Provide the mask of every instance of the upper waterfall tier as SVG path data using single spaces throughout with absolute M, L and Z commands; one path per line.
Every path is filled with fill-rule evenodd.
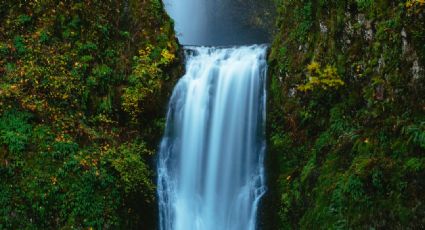
M 252 22 L 259 19 L 259 16 L 254 16 L 252 12 L 248 12 L 248 9 L 255 8 L 246 3 L 242 3 L 234 0 L 163 0 L 168 13 L 175 20 L 175 28 L 181 44 L 188 45 L 240 45 L 266 43 L 269 42 L 268 28 L 258 27 L 259 22 Z M 255 9 L 260 12 L 260 9 Z

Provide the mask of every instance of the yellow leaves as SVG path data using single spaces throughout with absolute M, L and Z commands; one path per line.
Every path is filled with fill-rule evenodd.
M 158 69 L 160 65 L 167 65 L 171 63 L 175 60 L 175 56 L 168 48 L 172 47 L 170 42 L 166 43 L 169 47 L 160 50 L 160 54 L 161 54 L 159 59 L 151 56 L 155 56 L 154 53 L 159 53 L 159 50 L 154 50 L 154 47 L 150 44 L 148 45 L 144 48 L 139 50 L 139 57 L 138 57 L 141 62 L 142 67 L 146 69 L 147 68 L 149 69 L 148 73 L 153 72 L 159 72 Z
M 106 152 L 112 147 L 108 144 L 103 144 L 105 145 L 101 146 L 102 153 L 105 152 Z
M 147 45 L 144 49 L 140 49 L 139 52 L 139 56 L 143 58 L 144 57 L 146 57 L 150 55 L 152 51 L 153 46 L 149 44 L 150 45 Z
M 41 30 L 37 30 L 37 31 L 33 33 L 31 37 L 34 39 L 38 39 L 40 36 L 42 31 Z
M 160 92 L 167 77 L 163 72 L 164 67 L 168 66 L 175 61 L 176 57 L 172 49 L 168 47 L 163 48 L 149 44 L 139 50 L 139 56 L 135 57 L 136 65 L 132 74 L 129 78 L 131 85 L 124 90 L 124 94 L 122 96 L 122 105 L 125 111 L 131 115 L 132 121 L 136 121 L 138 115 L 147 108 L 154 106 L 151 98 L 155 98 L 157 93 Z M 168 42 L 167 46 L 172 46 L 172 43 Z
M 161 53 L 162 58 L 162 62 L 165 64 L 168 64 L 174 61 L 175 57 L 175 55 L 171 53 L 166 49 L 163 49 Z
M 37 106 L 35 104 L 27 103 L 25 104 L 23 104 L 22 107 L 29 110 L 30 111 L 35 112 L 37 110 Z
M 421 6 L 425 5 L 425 0 L 408 0 L 406 3 L 406 7 L 409 8 L 410 8 L 416 5 L 420 5 Z
M 18 95 L 20 92 L 20 87 L 16 84 L 0 84 L 0 98 L 3 97 L 10 97 Z
M 12 91 L 16 91 L 18 87 L 16 86 L 18 85 L 13 84 L 15 85 L 11 85 L 10 88 Z
M 409 12 L 413 12 L 413 13 L 417 14 L 422 10 L 424 9 L 425 5 L 425 0 L 408 0 L 405 4 L 406 7 Z
M 307 67 L 307 76 L 308 80 L 306 84 L 298 85 L 297 89 L 303 92 L 311 91 L 317 88 L 325 90 L 331 89 L 329 88 L 337 89 L 345 84 L 341 79 L 337 72 L 337 69 L 333 66 L 328 65 L 323 69 L 320 64 L 316 61 L 312 61 Z
M 138 114 L 142 112 L 142 109 L 140 105 L 140 102 L 142 102 L 146 96 L 145 93 L 140 93 L 137 89 L 131 88 L 127 88 L 124 93 L 122 97 L 122 104 L 125 111 L 129 113 L 132 117 L 132 119 L 136 119 L 137 115 Z
M 98 165 L 99 161 L 99 160 L 95 158 L 90 156 L 91 155 L 87 155 L 85 156 L 81 156 L 80 160 L 79 158 L 79 163 L 83 168 L 87 170 L 91 168 L 95 168 L 96 169 Z M 97 170 L 96 172 L 98 173 Z
M 60 134 L 62 135 L 58 135 L 55 139 L 56 142 L 66 142 L 65 139 L 64 134 Z
M 53 176 L 51 178 L 51 183 L 54 185 L 58 184 L 57 183 L 57 178 Z
M 359 77 L 362 77 L 363 75 L 362 73 L 361 75 L 363 68 L 363 66 L 359 64 L 358 63 L 355 67 L 355 70 L 358 75 L 359 73 Z
M 316 72 L 320 71 L 320 64 L 315 61 L 312 61 L 307 67 L 308 72 L 311 74 L 318 73 Z
M 81 159 L 79 162 L 81 166 L 86 167 L 88 167 L 88 163 L 86 159 Z

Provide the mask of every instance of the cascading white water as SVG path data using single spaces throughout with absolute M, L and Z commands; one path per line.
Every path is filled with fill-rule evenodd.
M 234 48 L 187 47 L 186 52 L 186 73 L 180 80 L 175 88 L 170 101 L 165 134 L 161 143 L 158 164 L 158 189 L 161 230 L 252 230 L 256 228 L 256 213 L 259 200 L 265 191 L 263 160 L 265 148 L 264 128 L 265 120 L 265 110 L 266 46 L 256 45 Z

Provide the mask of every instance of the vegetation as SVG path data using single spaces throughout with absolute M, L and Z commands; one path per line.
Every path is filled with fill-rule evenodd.
M 134 0 L 102 1 L 98 0 L 80 1 L 57 1 L 53 0 L 33 1 L 4 0 L 0 4 L 0 206 L 0 229 L 24 229 L 79 228 L 114 229 L 119 228 L 154 229 L 156 220 L 152 159 L 163 128 L 166 101 L 176 77 L 173 72 L 178 62 L 178 47 L 174 35 L 172 22 L 164 12 L 161 0 L 142 1 Z
M 178 45 L 174 37 L 173 23 L 164 12 L 161 0 L 71 1 L 41 0 L 2 0 L 0 7 L 0 229 L 155 229 L 157 217 L 153 165 L 154 153 L 163 129 L 166 102 L 180 69 Z M 421 0 L 378 1 L 366 0 L 274 0 L 277 11 L 274 39 L 269 55 L 270 73 L 268 116 L 268 150 L 269 194 L 263 202 L 264 215 L 262 226 L 267 229 L 425 229 L 425 110 L 425 2 Z M 254 28 L 271 28 L 270 20 L 274 15 L 269 1 L 237 1 L 233 4 L 247 11 L 237 19 Z
M 327 89 L 338 88 L 344 85 L 344 82 L 341 80 L 336 68 L 328 65 L 322 70 L 320 64 L 314 61 L 307 66 L 308 71 L 307 76 L 307 82 L 298 86 L 297 89 L 304 92 L 309 91 L 317 91 L 318 89 L 329 90 Z
M 279 210 L 276 214 L 269 215 L 264 224 L 269 229 L 302 229 L 421 229 L 425 227 L 425 179 L 425 147 L 424 143 L 425 99 L 423 95 L 425 91 L 425 29 L 425 5 L 423 1 L 313 0 L 294 1 L 290 0 L 275 0 L 278 11 L 277 21 L 278 31 L 273 42 L 270 55 L 270 82 L 268 122 L 269 146 L 270 192 L 264 206 L 270 210 Z

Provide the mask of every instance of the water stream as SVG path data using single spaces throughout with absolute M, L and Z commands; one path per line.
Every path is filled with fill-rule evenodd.
M 177 84 L 170 100 L 165 134 L 161 143 L 158 164 L 158 190 L 161 230 L 256 230 L 256 217 L 259 200 L 265 192 L 265 186 L 263 162 L 265 147 L 265 139 L 264 135 L 266 94 L 265 89 L 266 67 L 266 45 L 254 45 L 231 48 L 186 47 L 186 73 Z
M 266 189 L 265 184 L 263 162 L 265 147 L 265 137 L 264 132 L 266 95 L 265 88 L 266 68 L 266 45 L 237 46 L 228 48 L 212 47 L 200 47 L 204 45 L 232 45 L 263 42 L 266 36 L 245 26 L 235 19 L 235 13 L 242 15 L 247 12 L 231 7 L 239 4 L 234 0 L 164 0 L 165 7 L 175 22 L 175 27 L 180 43 L 199 46 L 185 46 L 186 66 L 186 73 L 177 84 L 170 100 L 165 133 L 160 146 L 157 172 L 158 176 L 157 189 L 159 202 L 160 230 L 253 230 L 257 228 L 256 224 L 258 204 Z

